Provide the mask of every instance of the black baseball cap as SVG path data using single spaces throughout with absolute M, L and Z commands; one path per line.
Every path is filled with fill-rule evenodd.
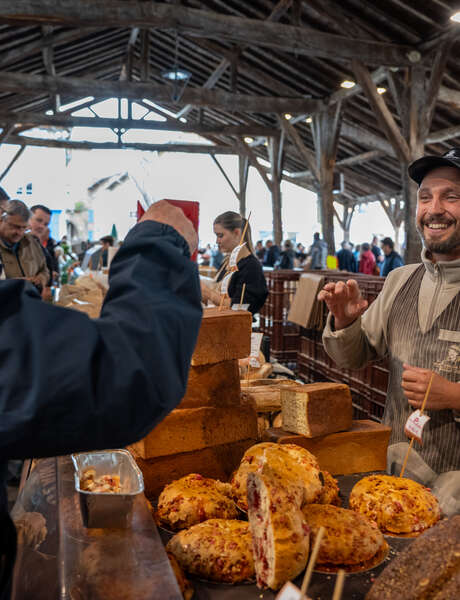
M 408 168 L 409 175 L 419 186 L 423 179 L 428 173 L 434 169 L 447 166 L 456 168 L 460 170 L 460 147 L 454 147 L 441 156 L 426 156 L 419 159 L 410 164 Z

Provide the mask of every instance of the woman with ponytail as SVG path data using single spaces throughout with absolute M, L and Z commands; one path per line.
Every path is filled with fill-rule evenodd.
M 230 300 L 226 299 L 226 306 L 240 303 L 244 283 L 245 289 L 243 304 L 249 304 L 248 310 L 254 314 L 260 311 L 268 295 L 268 291 L 262 268 L 259 261 L 255 256 L 251 236 L 250 226 L 248 225 L 243 241 L 244 245 L 239 252 L 237 262 L 238 269 L 233 275 L 229 284 L 228 293 Z M 215 279 L 214 289 L 202 282 L 202 298 L 205 303 L 209 301 L 216 305 L 220 305 L 221 298 L 220 293 L 221 283 L 227 272 L 228 261 L 231 253 L 240 243 L 242 233 L 248 221 L 235 212 L 227 211 L 216 218 L 214 222 L 214 232 L 216 236 L 216 242 L 220 251 L 226 254 L 226 258 Z

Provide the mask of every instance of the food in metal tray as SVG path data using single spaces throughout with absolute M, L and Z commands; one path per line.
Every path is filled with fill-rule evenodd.
M 437 499 L 429 490 L 422 485 L 409 479 L 385 475 L 372 475 L 363 478 L 355 485 L 350 495 L 349 504 L 350 508 L 364 515 L 377 523 L 378 527 L 385 533 L 394 534 L 419 534 L 436 523 L 440 519 L 441 513 Z
M 96 476 L 96 470 L 93 468 L 87 468 L 83 473 L 80 482 L 80 486 L 81 490 L 88 491 L 94 493 L 115 493 L 121 493 L 120 476 L 111 474 L 106 474 L 99 477 Z

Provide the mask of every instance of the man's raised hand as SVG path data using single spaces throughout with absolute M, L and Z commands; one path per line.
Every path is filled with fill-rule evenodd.
M 352 324 L 366 309 L 369 303 L 362 296 L 356 281 L 352 279 L 345 282 L 329 283 L 318 293 L 318 301 L 325 301 L 330 313 L 334 316 L 334 324 L 336 330 L 342 329 Z

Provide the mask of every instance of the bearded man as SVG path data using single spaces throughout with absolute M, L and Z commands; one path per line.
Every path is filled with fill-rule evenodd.
M 409 165 L 409 175 L 419 186 L 417 198 L 417 228 L 423 242 L 422 263 L 407 265 L 389 273 L 382 292 L 368 309 L 355 280 L 327 284 L 317 297 L 326 302 L 330 312 L 323 336 L 325 350 L 341 368 L 360 368 L 372 361 L 389 356 L 390 372 L 386 404 L 383 423 L 392 427 L 388 456 L 387 469 L 390 474 L 399 475 L 408 447 L 404 426 L 413 409 L 420 409 L 432 375 L 433 379 L 426 406 L 426 413 L 430 418 L 423 431 L 423 447 L 416 444 L 409 457 L 406 473 L 409 477 L 432 488 L 445 515 L 460 513 L 460 360 L 453 360 L 453 353 L 460 354 L 460 148 L 454 148 L 442 156 L 426 156 Z

